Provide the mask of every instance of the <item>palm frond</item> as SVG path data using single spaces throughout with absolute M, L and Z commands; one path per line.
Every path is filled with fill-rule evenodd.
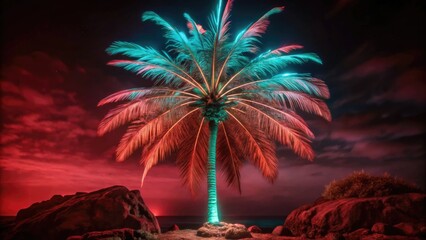
M 137 127 L 129 128 L 122 138 L 117 148 L 116 155 L 117 161 L 123 161 L 131 155 L 138 148 L 147 144 L 156 139 L 178 119 L 187 111 L 186 107 L 195 101 L 185 101 L 182 103 L 178 104 L 171 109 L 163 112 L 155 117 L 151 119 L 147 120 L 146 124 L 141 125 L 140 123 Z
M 102 135 L 128 123 L 138 119 L 149 119 L 151 115 L 154 115 L 160 111 L 163 111 L 172 107 L 183 100 L 189 100 L 194 99 L 187 96 L 171 95 L 166 95 L 162 96 L 156 96 L 138 100 L 132 101 L 128 103 L 120 105 L 114 109 L 109 112 L 103 119 L 99 125 L 98 132 L 99 135 Z
M 264 32 L 265 34 L 269 22 L 268 18 L 272 15 L 281 12 L 285 7 L 277 7 L 270 10 L 254 23 L 245 28 L 242 32 L 238 34 L 234 42 L 229 43 L 228 46 L 229 49 L 223 64 L 222 64 L 221 68 L 217 77 L 217 82 L 218 82 L 225 70 L 225 68 L 232 70 L 236 70 L 247 64 L 249 59 L 245 53 L 254 53 L 258 49 L 256 45 L 258 41 L 257 38 L 261 36 Z M 217 88 L 218 83 L 216 85 Z
M 271 51 L 270 53 L 272 54 L 279 55 L 283 53 L 288 53 L 294 50 L 303 48 L 303 46 L 295 44 L 291 45 L 284 45 L 279 48 L 276 49 Z
M 258 108 L 248 104 L 241 103 L 244 107 L 246 111 L 246 115 L 244 117 L 249 119 L 253 119 L 252 124 L 258 123 L 257 127 L 264 130 L 267 134 L 283 145 L 288 146 L 298 155 L 309 160 L 313 159 L 314 155 L 313 151 L 310 145 L 310 141 L 307 137 L 313 137 L 313 135 L 307 127 L 301 128 L 297 128 L 291 127 L 288 123 L 281 121 L 281 122 L 273 118 L 272 115 Z
M 285 90 L 300 92 L 315 96 L 320 98 L 327 99 L 331 96 L 330 95 L 328 88 L 325 83 L 321 80 L 317 78 L 310 77 L 309 75 L 303 74 L 291 74 L 286 73 L 280 74 L 274 76 L 274 77 L 264 81 L 258 81 L 254 83 L 263 89 L 276 89 L 281 87 Z
M 229 98 L 234 100 L 240 101 L 240 104 L 254 108 L 258 109 L 258 107 L 264 107 L 267 111 L 266 115 L 274 116 L 278 118 L 286 127 L 290 127 L 296 129 L 297 129 L 310 138 L 315 137 L 308 127 L 306 122 L 298 115 L 295 112 L 288 109 L 285 111 L 273 106 L 272 104 L 265 104 L 261 102 L 242 98 Z
M 97 106 L 102 106 L 106 104 L 111 103 L 122 101 L 131 101 L 137 99 L 141 99 L 144 97 L 158 96 L 161 95 L 168 94 L 168 97 L 175 97 L 179 95 L 179 94 L 183 95 L 187 97 L 191 97 L 197 99 L 201 98 L 199 96 L 188 92 L 183 90 L 168 88 L 164 88 L 154 87 L 152 88 L 136 88 L 123 90 L 112 94 L 106 97 L 99 102 Z
M 228 186 L 234 186 L 239 192 L 241 194 L 240 169 L 242 162 L 239 156 L 238 151 L 242 151 L 244 149 L 237 149 L 238 144 L 236 143 L 239 139 L 232 135 L 232 130 L 226 129 L 225 124 L 222 123 L 219 130 L 217 148 L 220 149 L 217 153 L 217 158 L 218 162 L 221 166 L 221 169 L 225 176 Z
M 288 91 L 282 90 L 284 91 L 274 91 L 269 93 L 273 99 L 277 99 L 279 103 L 280 102 L 282 106 L 290 108 L 296 110 L 301 110 L 321 117 L 328 121 L 331 121 L 331 114 L 326 104 L 322 101 L 318 99 L 314 98 L 307 94 L 298 92 Z
M 304 53 L 302 54 L 297 54 L 278 56 L 274 56 L 267 58 L 259 58 L 261 59 L 256 58 L 239 72 L 243 77 L 250 77 L 260 79 L 264 78 L 268 76 L 274 75 L 281 71 L 286 67 L 291 64 L 302 64 L 311 61 L 322 65 L 322 62 L 318 55 L 313 53 Z
M 230 20 L 231 11 L 233 3 L 233 0 L 228 0 L 223 13 L 221 20 L 221 25 L 219 34 L 220 38 L 222 38 L 227 35 L 230 25 Z
M 187 118 L 193 114 L 200 111 L 199 109 L 194 109 L 189 111 L 178 119 L 163 133 L 155 143 L 150 145 L 144 152 L 141 159 L 141 164 L 143 165 L 144 169 L 141 182 L 142 187 L 145 178 L 149 170 L 161 160 L 165 159 L 165 157 L 169 155 L 176 149 L 177 149 L 182 142 L 182 140 L 188 137 L 190 130 L 193 126 L 190 121 L 183 121 Z
M 258 80 L 245 83 L 239 84 L 229 89 L 222 94 L 229 97 L 235 95 L 230 93 L 237 91 L 249 93 L 256 90 L 261 91 L 273 91 L 280 88 L 287 90 L 301 92 L 321 98 L 328 99 L 330 95 L 328 88 L 325 83 L 321 80 L 317 78 L 310 77 L 310 74 L 290 74 L 286 73 L 282 74 L 278 74 L 271 78 Z M 240 95 L 242 93 L 236 93 Z
M 204 46 L 204 41 L 201 33 L 198 26 L 199 26 L 191 17 L 189 14 L 185 13 L 184 12 L 184 16 L 186 20 L 187 20 L 191 27 L 190 33 L 193 35 L 194 39 L 195 40 L 191 42 L 194 43 L 191 45 L 195 45 L 196 51 L 204 51 L 205 47 Z
M 311 53 L 306 53 L 304 54 L 298 54 L 279 56 L 274 56 L 267 58 L 263 58 L 258 57 L 254 59 L 248 64 L 243 67 L 228 80 L 219 91 L 219 95 L 221 95 L 228 85 L 237 79 L 262 79 L 272 75 L 272 76 L 283 70 L 283 68 L 291 64 L 300 64 L 304 63 L 308 61 L 312 61 L 317 63 L 322 64 L 322 62 L 317 54 Z
M 237 113 L 230 110 L 226 110 L 230 117 L 229 122 L 224 122 L 228 129 L 233 129 L 234 132 L 238 132 L 240 141 L 242 139 L 242 144 L 238 147 L 243 150 L 243 154 L 245 155 L 246 159 L 253 163 L 259 169 L 261 173 L 268 181 L 273 182 L 277 178 L 278 174 L 278 161 L 275 154 L 275 144 L 265 136 L 265 135 L 260 129 L 256 127 L 251 124 L 244 123 L 243 118 L 238 118 L 235 114 Z
M 166 31 L 165 36 L 168 40 L 168 47 L 169 47 L 179 54 L 176 58 L 178 62 L 183 61 L 192 61 L 198 70 L 208 90 L 208 85 L 207 80 L 205 76 L 203 68 L 199 64 L 200 60 L 197 55 L 185 34 L 181 32 L 171 25 L 157 14 L 153 12 L 149 11 L 142 14 L 142 20 L 145 21 L 150 20 L 163 27 Z
M 172 70 L 162 66 L 139 61 L 129 60 L 113 60 L 108 63 L 108 65 L 117 66 L 136 73 L 143 76 L 143 77 L 150 78 L 156 81 L 155 83 L 158 84 L 168 85 L 174 87 L 179 87 L 183 82 L 198 89 L 205 92 L 203 88 L 198 83 L 191 80 Z
M 194 121 L 193 126 L 199 125 L 198 128 L 194 128 L 190 129 L 189 137 L 183 140 L 183 142 L 180 147 L 177 157 L 177 163 L 180 169 L 182 179 L 184 184 L 189 187 L 189 188 L 194 195 L 206 173 L 207 160 L 208 144 L 208 138 L 209 130 L 204 117 L 198 122 Z

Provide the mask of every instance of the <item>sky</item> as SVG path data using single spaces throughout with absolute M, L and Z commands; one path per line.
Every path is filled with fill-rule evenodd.
M 112 58 L 104 50 L 115 40 L 129 41 L 159 49 L 163 47 L 162 30 L 153 24 L 141 21 L 141 14 L 148 10 L 155 11 L 181 29 L 185 29 L 185 21 L 182 15 L 186 12 L 203 25 L 207 25 L 207 18 L 217 1 L 146 0 L 36 1 L 2 0 L 1 78 L 0 191 L 0 215 L 16 215 L 18 210 L 47 199 L 56 194 L 64 195 L 92 191 L 114 185 L 123 185 L 131 189 L 139 189 L 144 200 L 156 215 L 204 215 L 206 211 L 206 190 L 204 186 L 195 197 L 181 182 L 178 170 L 171 159 L 153 168 L 148 174 L 144 186 L 140 188 L 141 167 L 136 156 L 118 164 L 113 158 L 122 130 L 100 137 L 96 133 L 99 122 L 110 107 L 96 107 L 99 100 L 112 93 L 123 89 L 150 85 L 150 79 L 142 79 L 127 71 L 105 65 Z M 283 44 L 301 44 L 306 52 L 316 52 L 325 63 L 319 66 L 309 65 L 302 69 L 324 80 L 330 88 L 331 97 L 327 102 L 334 119 L 330 123 L 313 118 L 307 119 L 316 137 L 312 144 L 317 156 L 313 162 L 300 159 L 284 147 L 278 148 L 279 176 L 274 184 L 267 183 L 253 166 L 246 164 L 241 168 L 242 194 L 228 187 L 219 173 L 219 205 L 223 215 L 256 216 L 286 216 L 292 209 L 318 199 L 326 184 L 360 170 L 379 175 L 386 172 L 416 184 L 424 189 L 426 185 L 425 138 L 426 83 L 425 72 L 425 3 L 421 1 L 338 0 L 322 1 L 296 0 L 236 0 L 233 7 L 231 32 L 235 33 L 273 7 L 286 6 L 282 14 L 271 16 L 271 25 L 262 39 L 262 49 L 275 48 Z

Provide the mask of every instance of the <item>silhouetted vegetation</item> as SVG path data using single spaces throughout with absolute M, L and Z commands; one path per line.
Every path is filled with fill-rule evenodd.
M 335 199 L 348 198 L 380 197 L 398 194 L 418 192 L 422 192 L 420 188 L 415 185 L 404 180 L 390 175 L 386 173 L 382 176 L 375 176 L 368 174 L 363 171 L 359 171 L 353 173 L 347 177 L 340 180 L 335 180 L 326 186 L 322 196 L 327 199 L 331 200 Z

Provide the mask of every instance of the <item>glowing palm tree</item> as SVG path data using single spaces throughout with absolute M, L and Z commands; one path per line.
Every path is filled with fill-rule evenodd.
M 122 161 L 129 157 L 139 146 L 143 148 L 141 163 L 144 168 L 142 183 L 148 171 L 160 161 L 173 154 L 180 169 L 184 183 L 194 191 L 207 174 L 208 190 L 208 222 L 219 223 L 216 187 L 216 159 L 224 172 L 228 184 L 237 187 L 240 192 L 240 167 L 245 160 L 255 165 L 266 179 L 272 182 L 277 178 L 277 159 L 275 151 L 275 143 L 286 145 L 301 157 L 311 160 L 314 155 L 309 143 L 313 136 L 304 120 L 294 111 L 299 110 L 320 116 L 330 121 L 330 113 L 323 100 L 329 98 L 329 92 L 324 82 L 307 74 L 292 74 L 284 73 L 285 68 L 291 64 L 299 64 L 309 61 L 321 63 L 319 57 L 312 53 L 304 53 L 288 54 L 291 51 L 302 47 L 298 45 L 283 46 L 256 55 L 260 36 L 265 32 L 271 15 L 281 12 L 283 7 L 274 8 L 246 28 L 232 39 L 229 33 L 229 20 L 232 0 L 228 0 L 226 6 L 222 7 L 221 0 L 209 20 L 209 29 L 205 30 L 187 14 L 184 14 L 189 30 L 189 36 L 174 27 L 154 12 L 145 12 L 142 17 L 143 21 L 150 20 L 161 26 L 165 32 L 167 51 L 158 51 L 149 47 L 143 47 L 133 43 L 116 41 L 106 50 L 110 54 L 122 54 L 133 60 L 114 60 L 108 64 L 123 68 L 155 81 L 154 87 L 130 89 L 115 93 L 100 101 L 99 105 L 122 101 L 127 101 L 109 112 L 99 125 L 99 134 L 102 135 L 125 124 L 130 124 L 117 149 L 117 160 Z

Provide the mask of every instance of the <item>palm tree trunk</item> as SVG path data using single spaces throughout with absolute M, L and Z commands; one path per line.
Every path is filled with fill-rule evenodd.
M 207 170 L 208 170 L 207 176 L 208 186 L 208 223 L 219 223 L 218 210 L 217 198 L 216 175 L 216 147 L 218 128 L 218 122 L 211 120 L 209 123 L 210 136 L 209 140 L 208 157 L 208 166 Z

